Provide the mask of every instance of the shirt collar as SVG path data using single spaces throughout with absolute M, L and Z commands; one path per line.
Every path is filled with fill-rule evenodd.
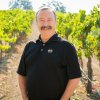
M 61 40 L 61 39 L 58 35 L 56 32 L 46 43 L 43 44 L 47 44 L 51 42 L 55 42 Z M 36 41 L 37 44 L 39 42 L 43 43 L 40 36 L 39 37 Z

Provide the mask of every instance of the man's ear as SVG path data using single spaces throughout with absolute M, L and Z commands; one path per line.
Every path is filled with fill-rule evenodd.
M 55 22 L 55 26 L 57 27 L 57 22 Z

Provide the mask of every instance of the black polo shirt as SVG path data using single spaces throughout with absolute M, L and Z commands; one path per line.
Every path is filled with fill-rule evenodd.
M 35 42 L 37 43 L 32 42 L 32 41 L 28 43 L 25 47 L 24 51 L 21 58 L 17 72 L 17 73 L 21 75 L 26 76 L 27 89 L 28 93 L 29 100 L 60 100 L 61 97 L 64 92 L 65 89 L 69 79 L 73 79 L 76 78 L 81 77 L 81 73 L 79 65 L 77 56 L 76 51 L 73 45 L 69 43 L 69 42 L 62 39 L 56 34 L 54 34 L 44 45 L 40 38 Z

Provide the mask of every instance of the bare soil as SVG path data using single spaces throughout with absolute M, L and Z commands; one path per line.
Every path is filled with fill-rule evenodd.
M 21 56 L 25 45 L 25 39 L 20 45 L 18 42 L 18 44 L 14 46 L 13 50 L 10 51 L 9 56 L 4 57 L 2 60 L 2 62 L 0 62 L 0 100 L 22 100 L 18 85 L 17 76 L 17 72 L 16 74 L 17 69 L 20 59 Z

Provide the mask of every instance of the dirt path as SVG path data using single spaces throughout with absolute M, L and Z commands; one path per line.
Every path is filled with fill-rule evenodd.
M 8 57 L 3 60 L 2 59 L 2 63 L 0 63 L 0 100 L 22 100 L 21 95 L 20 97 L 20 92 L 18 86 L 17 76 L 16 72 L 20 59 L 21 55 L 23 51 L 23 49 L 25 45 L 25 43 L 20 44 L 19 46 L 19 44 L 15 46 L 15 51 L 12 51 L 14 52 L 10 54 L 9 59 Z

